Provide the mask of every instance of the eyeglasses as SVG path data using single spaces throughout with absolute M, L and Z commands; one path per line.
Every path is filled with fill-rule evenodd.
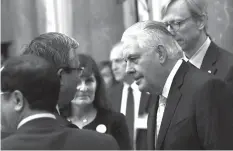
M 183 20 L 179 20 L 175 21 L 165 22 L 165 25 L 169 31 L 169 27 L 173 32 L 177 32 L 180 28 L 180 26 L 190 19 L 192 19 L 192 17 L 189 17 Z

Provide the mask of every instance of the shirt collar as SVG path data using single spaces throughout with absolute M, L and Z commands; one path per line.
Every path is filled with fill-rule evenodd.
M 162 96 L 165 96 L 163 97 L 168 98 L 169 93 L 171 85 L 172 85 L 173 78 L 174 78 L 177 72 L 183 61 L 182 60 L 181 58 L 180 60 L 178 60 L 173 68 L 170 73 L 166 81 L 162 92 Z
M 189 59 L 185 56 L 185 55 L 184 53 L 184 58 L 183 58 L 186 62 L 188 61 L 193 64 L 193 65 L 199 69 L 200 69 L 201 66 L 205 55 L 211 42 L 210 38 L 208 36 L 206 40 L 207 41 L 205 41 L 195 54 Z
M 134 91 L 139 91 L 138 85 L 137 85 L 135 81 L 130 85 L 128 84 L 124 82 L 123 85 L 124 83 L 124 87 L 128 89 L 129 87 L 130 86 L 133 90 Z
M 56 119 L 55 115 L 54 115 L 50 113 L 38 113 L 40 114 L 35 114 L 27 117 L 25 118 L 18 124 L 17 129 L 18 129 L 23 125 L 26 123 L 35 119 L 42 118 L 49 118 Z

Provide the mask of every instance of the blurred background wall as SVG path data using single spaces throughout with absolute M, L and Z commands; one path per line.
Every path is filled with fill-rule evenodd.
M 122 1 L 118 0 L 1 0 L 1 19 L 2 23 L 1 30 L 1 42 L 13 41 L 13 42 L 9 51 L 9 56 L 22 54 L 24 45 L 29 43 L 30 40 L 42 33 L 56 31 L 61 32 L 73 37 L 80 42 L 80 46 L 79 51 L 93 55 L 96 60 L 100 60 L 107 59 L 112 45 L 119 41 L 124 30 L 123 11 Z
M 8 49 L 8 56 L 12 56 L 21 54 L 25 45 L 29 43 L 30 40 L 42 33 L 52 31 L 56 31 L 64 33 L 76 39 L 80 44 L 79 51 L 90 54 L 98 61 L 108 59 L 110 48 L 111 50 L 112 45 L 119 41 L 124 30 L 136 22 L 142 20 L 152 19 L 153 20 L 160 20 L 160 5 L 166 0 L 1 0 L 1 43 L 8 45 L 10 41 L 12 43 Z M 209 0 L 209 14 L 208 31 L 214 41 L 222 47 L 233 53 L 233 0 Z

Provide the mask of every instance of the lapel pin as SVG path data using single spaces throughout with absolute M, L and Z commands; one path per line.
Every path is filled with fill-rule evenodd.
M 107 130 L 106 126 L 103 124 L 101 124 L 96 127 L 96 131 L 101 133 L 105 133 Z

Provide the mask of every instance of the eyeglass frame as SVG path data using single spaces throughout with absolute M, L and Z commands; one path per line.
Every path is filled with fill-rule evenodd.
M 181 24 L 182 25 L 187 21 L 193 18 L 192 17 L 192 16 L 188 17 L 186 19 L 180 20 L 174 20 L 169 22 L 171 23 L 167 22 L 164 22 L 165 25 L 168 30 L 169 25 L 171 30 L 172 29 L 173 32 L 177 32 L 180 28 Z M 175 26 L 179 27 L 176 29 L 173 27 Z
M 79 75 L 82 75 L 84 68 L 85 67 L 72 68 L 74 67 L 63 66 L 65 67 L 61 67 L 59 68 L 57 73 L 60 78 L 61 74 L 61 71 L 63 71 L 67 74 L 69 74 L 73 71 L 79 71 Z

